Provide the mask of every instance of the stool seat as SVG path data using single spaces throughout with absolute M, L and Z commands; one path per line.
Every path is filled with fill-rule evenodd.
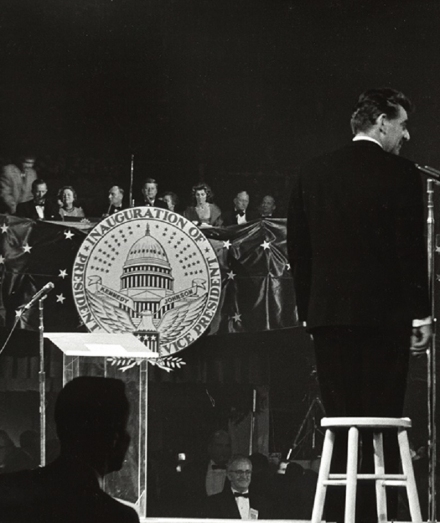
M 321 426 L 326 428 L 311 523 L 321 523 L 328 485 L 346 487 L 344 523 L 355 523 L 356 493 L 358 480 L 367 481 L 374 481 L 376 492 L 377 522 L 384 523 L 388 521 L 387 515 L 386 486 L 398 486 L 405 487 L 407 492 L 411 518 L 414 523 L 422 523 L 421 514 L 408 440 L 407 429 L 411 427 L 411 420 L 406 418 L 355 417 L 333 417 L 321 419 Z M 383 444 L 383 429 L 396 429 L 403 474 L 385 474 L 385 464 Z M 358 474 L 358 465 L 359 431 L 363 429 L 371 429 L 373 433 L 374 459 L 374 474 Z M 330 474 L 330 467 L 337 431 L 348 430 L 347 474 Z
M 410 418 L 391 418 L 369 417 L 324 417 L 321 421 L 321 426 L 328 428 L 332 427 L 335 428 L 347 428 L 351 427 L 368 428 L 376 428 L 380 429 L 389 428 L 411 428 L 412 424 Z

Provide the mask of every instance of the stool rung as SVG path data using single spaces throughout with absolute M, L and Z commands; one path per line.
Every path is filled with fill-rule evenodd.
M 406 481 L 407 477 L 402 474 L 357 474 L 357 480 L 379 480 Z M 346 474 L 329 474 L 329 480 L 343 480 L 347 478 Z

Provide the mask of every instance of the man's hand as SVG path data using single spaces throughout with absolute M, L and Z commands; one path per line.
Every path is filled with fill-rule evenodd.
M 413 354 L 419 354 L 427 350 L 430 341 L 432 337 L 432 323 L 421 325 L 422 326 L 412 328 L 411 345 L 410 349 Z

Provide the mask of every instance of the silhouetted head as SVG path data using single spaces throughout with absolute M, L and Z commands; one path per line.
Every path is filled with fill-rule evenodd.
M 217 464 L 222 464 L 226 465 L 231 456 L 231 439 L 229 433 L 224 430 L 218 430 L 212 434 L 208 447 L 209 457 Z
M 125 387 L 122 381 L 110 378 L 90 377 L 78 377 L 67 383 L 58 396 L 55 407 L 55 421 L 58 435 L 61 445 L 61 454 L 65 457 L 72 457 L 81 459 L 87 462 L 102 475 L 121 469 L 131 436 L 126 431 L 129 412 L 129 405 L 125 392 Z

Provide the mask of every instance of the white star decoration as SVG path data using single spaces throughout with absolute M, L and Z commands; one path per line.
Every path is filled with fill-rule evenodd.
M 259 245 L 265 250 L 270 248 L 270 242 L 267 242 L 265 239 L 264 242 L 261 244 Z
M 63 304 L 64 300 L 65 300 L 67 299 L 63 296 L 62 292 L 61 294 L 57 295 L 56 294 L 57 298 L 56 302 L 59 303 Z
M 234 279 L 236 275 L 237 274 L 234 274 L 232 270 L 231 271 L 227 273 L 228 279 L 229 280 L 234 280 Z
M 4 223 L 1 227 L 1 229 L 2 233 L 6 233 L 9 227 L 5 224 Z
M 231 242 L 228 240 L 224 241 L 223 242 L 223 247 L 227 249 L 229 249 L 231 246 Z
M 435 252 L 438 254 L 440 254 L 440 246 L 436 246 L 435 248 Z
M 235 322 L 241 322 L 241 314 L 237 313 L 236 312 L 232 318 Z
M 66 230 L 68 231 L 64 231 L 65 238 L 70 240 L 74 235 L 70 230 Z
M 32 247 L 27 244 L 23 244 L 23 249 L 24 253 L 30 253 L 32 248 Z
M 290 263 L 287 263 L 286 266 L 286 270 L 290 270 L 291 268 L 291 267 Z
M 60 278 L 65 279 L 63 278 L 67 277 L 67 271 L 65 270 L 60 270 L 59 275 Z
M 0 255 L 0 264 L 4 264 L 4 260 L 5 260 L 3 256 L 4 255 Z

